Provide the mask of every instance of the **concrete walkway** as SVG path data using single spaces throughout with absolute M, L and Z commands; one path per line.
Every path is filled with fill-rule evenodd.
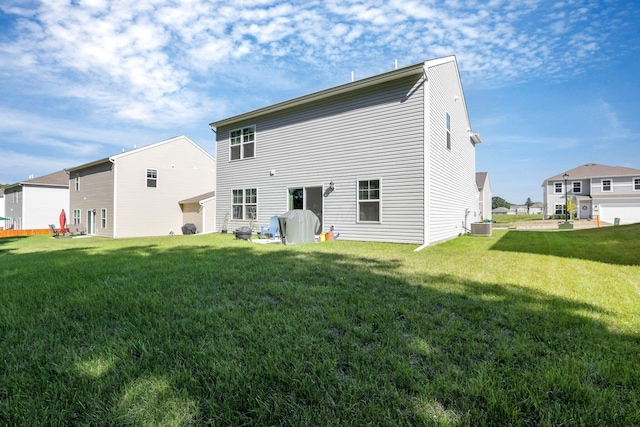
M 503 228 L 501 229 L 518 230 L 559 230 L 558 226 L 559 220 L 533 220 L 531 221 L 521 221 L 512 226 Z M 584 229 L 597 228 L 598 225 L 595 220 L 573 220 L 574 229 Z M 611 223 L 600 221 L 600 227 L 612 226 Z

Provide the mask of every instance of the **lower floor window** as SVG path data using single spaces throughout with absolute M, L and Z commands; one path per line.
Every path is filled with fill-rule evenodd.
M 102 229 L 106 229 L 107 227 L 107 209 L 103 209 L 105 208 L 101 209 L 101 227 Z
M 380 180 L 360 180 L 358 183 L 358 220 L 366 222 L 380 222 Z
M 242 189 L 232 190 L 232 219 L 249 220 L 255 220 L 257 217 L 257 188 L 252 188 L 250 189 Z
M 81 213 L 80 209 L 74 209 L 73 212 L 73 223 L 74 225 L 82 223 L 81 222 Z
M 555 207 L 555 214 L 558 215 L 565 215 L 566 212 L 564 204 L 556 204 Z

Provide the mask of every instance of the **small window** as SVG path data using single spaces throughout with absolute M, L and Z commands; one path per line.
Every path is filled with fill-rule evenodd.
M 633 187 L 634 191 L 640 191 L 640 178 L 634 178 L 633 181 Z
M 78 173 L 76 173 L 75 176 L 74 185 L 75 183 L 75 190 L 76 192 L 79 191 L 80 187 L 80 177 Z
M 573 193 L 581 193 L 581 181 L 575 181 L 571 184 L 573 184 Z
M 565 210 L 565 205 L 563 204 L 556 204 L 555 207 L 555 215 L 565 215 L 566 211 Z
M 232 190 L 232 219 L 247 220 L 253 220 L 257 219 L 257 191 L 256 187 L 251 189 L 242 189 Z
M 602 182 L 602 191 L 605 192 L 611 192 L 612 190 L 612 183 L 611 179 L 603 179 Z
M 103 208 L 101 210 L 101 227 L 102 229 L 106 229 L 107 227 L 107 209 Z
M 146 169 L 146 187 L 149 188 L 156 188 L 157 186 L 157 182 L 158 174 L 157 169 Z
M 73 212 L 73 223 L 74 225 L 82 223 L 81 222 L 81 210 L 79 209 L 74 209 Z
M 380 222 L 380 180 L 362 180 L 358 182 L 358 221 L 365 222 Z
M 238 160 L 248 158 L 253 158 L 255 155 L 255 126 L 250 126 L 240 129 L 234 130 L 230 132 L 230 160 Z
M 556 182 L 555 185 L 555 193 L 562 193 L 563 191 L 563 184 L 560 182 Z
M 450 113 L 446 113 L 446 143 L 447 149 L 451 150 L 451 118 L 449 114 Z
M 19 193 L 18 191 L 14 191 L 13 194 L 13 202 L 14 204 L 18 204 L 19 202 Z

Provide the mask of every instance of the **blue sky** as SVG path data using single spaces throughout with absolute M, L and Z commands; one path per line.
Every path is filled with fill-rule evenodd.
M 640 168 L 640 7 L 635 0 L 516 1 L 512 0 L 392 0 L 387 2 L 368 0 L 289 1 L 269 0 L 208 1 L 202 0 L 112 0 L 3 0 L 0 11 L 0 183 L 13 183 L 116 154 L 122 151 L 185 134 L 213 155 L 216 141 L 207 123 L 350 81 L 352 70 L 357 79 L 392 70 L 396 61 L 401 67 L 441 56 L 457 55 L 473 130 L 480 133 L 484 142 L 477 147 L 477 171 L 489 171 L 494 194 L 514 203 L 542 199 L 541 181 L 558 173 L 589 162 Z

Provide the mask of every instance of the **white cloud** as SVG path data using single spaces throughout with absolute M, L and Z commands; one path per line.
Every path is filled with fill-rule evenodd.
M 208 96 L 203 90 L 214 81 L 234 81 L 245 65 L 267 60 L 274 63 L 285 57 L 292 71 L 309 67 L 319 71 L 357 67 L 370 73 L 379 72 L 382 62 L 400 58 L 402 63 L 414 63 L 435 56 L 458 55 L 465 82 L 482 81 L 497 84 L 533 75 L 538 77 L 572 75 L 606 53 L 614 54 L 614 48 L 606 42 L 614 23 L 613 11 L 596 12 L 597 5 L 585 0 L 546 6 L 535 0 L 512 2 L 497 0 L 486 2 L 476 1 L 420 2 L 416 0 L 393 0 L 383 3 L 373 0 L 332 0 L 325 2 L 286 2 L 278 0 L 248 0 L 229 2 L 213 2 L 202 0 L 140 0 L 132 3 L 127 0 L 85 0 L 77 2 L 42 0 L 36 8 L 23 8 L 19 3 L 2 5 L 4 12 L 19 16 L 10 35 L 0 38 L 0 51 L 7 59 L 0 67 L 2 74 L 16 80 L 28 74 L 42 86 L 30 89 L 58 97 L 75 97 L 99 113 L 147 124 L 195 117 L 194 107 L 205 104 Z M 217 98 L 216 103 L 229 102 Z

